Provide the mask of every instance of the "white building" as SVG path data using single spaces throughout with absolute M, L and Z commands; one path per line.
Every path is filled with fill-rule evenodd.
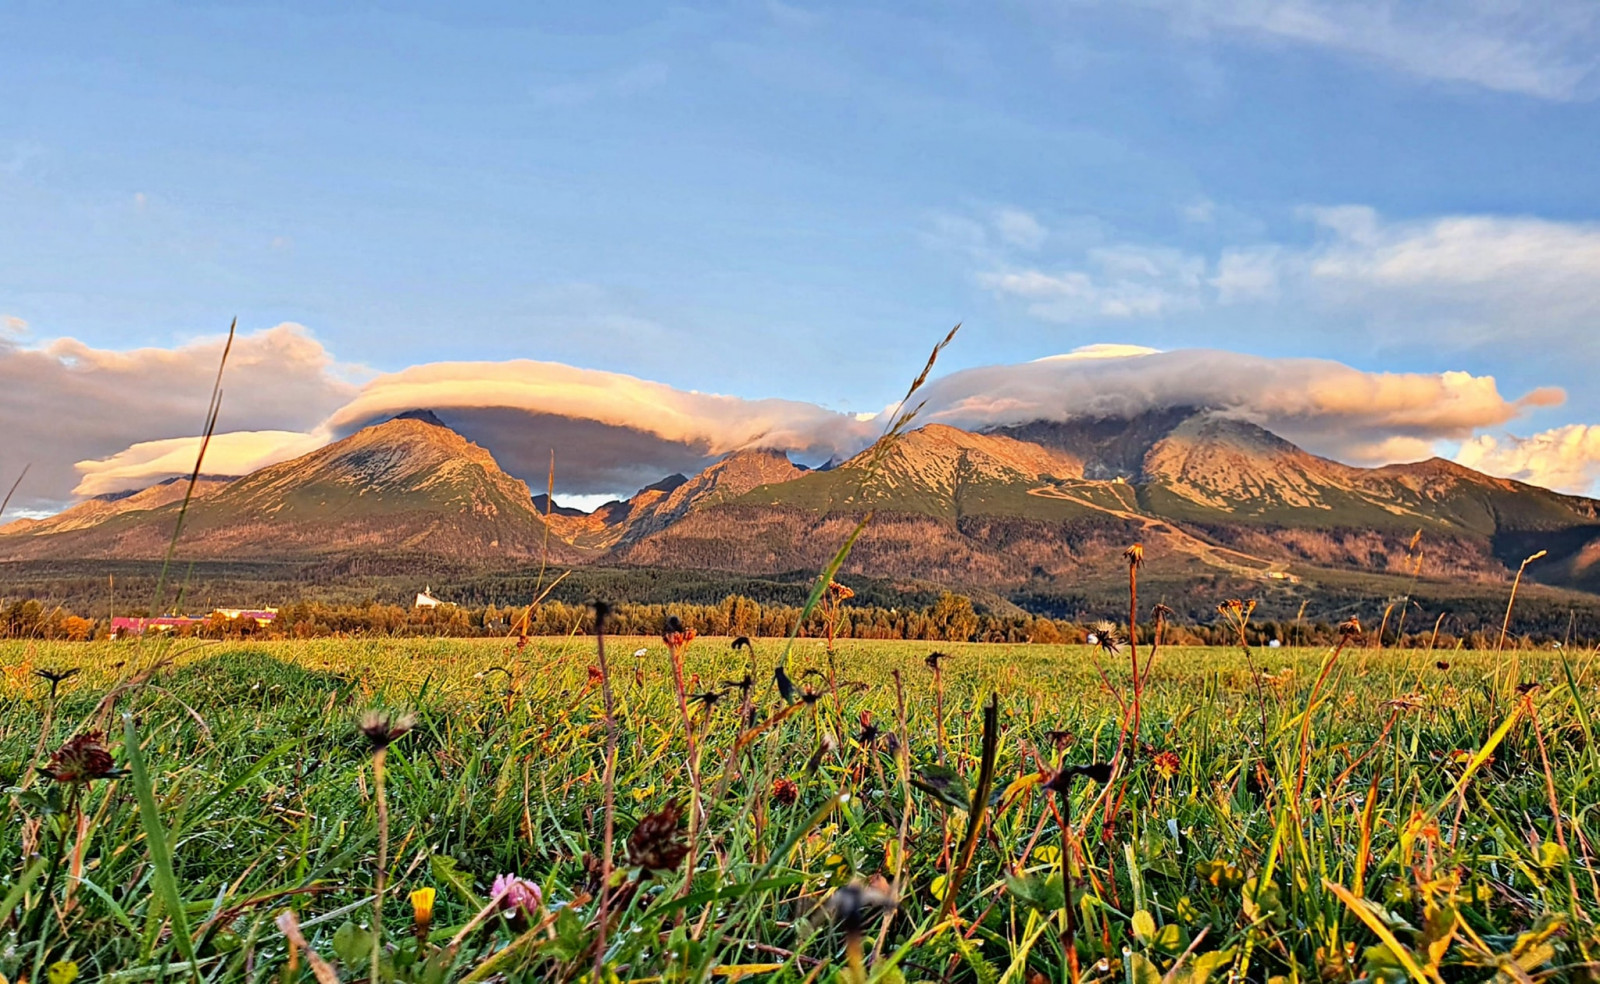
M 443 602 L 431 595 L 431 587 L 425 587 L 423 592 L 417 594 L 415 598 L 414 607 L 419 608 L 431 608 L 439 606 Z

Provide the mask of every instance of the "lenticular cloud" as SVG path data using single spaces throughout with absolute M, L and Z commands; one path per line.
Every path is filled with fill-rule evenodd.
M 352 383 L 359 371 L 341 363 L 299 326 L 286 325 L 240 338 L 225 386 L 222 428 L 210 448 L 207 473 L 239 473 L 296 456 L 408 409 L 426 409 L 492 452 L 509 472 L 542 487 L 554 453 L 556 487 L 567 494 L 623 493 L 672 472 L 689 472 L 740 448 L 777 448 L 810 465 L 862 450 L 879 434 L 894 407 L 875 416 L 846 414 L 807 402 L 703 393 L 623 374 L 532 360 L 430 363 Z M 1561 402 L 1561 391 L 1542 388 L 1512 400 L 1501 395 L 1493 377 L 1461 373 L 1370 373 L 1328 360 L 1281 359 L 1210 350 L 1161 351 L 1108 343 L 1024 363 L 967 369 L 932 379 L 918 397 L 927 400 L 920 420 L 979 430 L 1040 420 L 1128 416 L 1156 408 L 1203 407 L 1237 414 L 1321 454 L 1363 465 L 1425 457 L 1442 441 L 1469 441 L 1481 430 L 1501 427 L 1529 408 Z M 217 355 L 209 340 L 172 350 L 104 351 L 65 338 L 34 349 L 0 342 L 0 378 L 10 382 L 3 408 L 27 429 L 32 406 L 56 409 L 70 393 L 76 424 L 52 429 L 44 418 L 30 425 L 52 439 L 24 449 L 44 466 L 21 502 L 60 503 L 68 498 L 138 487 L 190 471 L 195 440 Z

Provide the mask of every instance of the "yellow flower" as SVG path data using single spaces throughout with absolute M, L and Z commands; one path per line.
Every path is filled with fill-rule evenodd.
M 430 924 L 433 918 L 436 890 L 432 887 L 424 887 L 411 892 L 409 897 L 412 904 L 415 923 L 419 926 L 426 926 Z
M 76 962 L 68 960 L 57 962 L 49 966 L 46 972 L 48 984 L 73 984 L 79 975 L 79 968 Z

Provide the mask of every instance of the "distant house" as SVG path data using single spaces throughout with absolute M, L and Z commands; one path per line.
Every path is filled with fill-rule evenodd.
M 216 608 L 211 615 L 227 618 L 231 620 L 248 619 L 253 621 L 259 626 L 265 626 L 275 620 L 277 613 L 277 608 L 246 609 L 230 608 Z
M 437 607 L 443 603 L 440 600 L 431 595 L 431 586 L 416 595 L 414 605 L 415 608 L 432 608 Z
M 169 632 L 203 623 L 204 619 L 182 616 L 169 616 L 147 618 L 125 617 L 113 617 L 111 623 L 111 638 L 119 638 L 142 635 L 147 631 Z

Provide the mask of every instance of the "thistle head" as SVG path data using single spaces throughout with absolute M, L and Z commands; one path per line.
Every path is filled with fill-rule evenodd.
M 1094 642 L 1106 655 L 1115 655 L 1121 651 L 1120 631 L 1118 625 L 1109 621 L 1101 620 L 1094 627 Z
M 1126 548 L 1123 552 L 1123 557 L 1128 564 L 1131 570 L 1136 570 L 1144 565 L 1144 549 L 1142 544 L 1136 543 Z
M 364 713 L 359 724 L 360 731 L 365 736 L 371 749 L 374 753 L 385 750 L 390 744 L 411 730 L 416 722 L 415 714 L 408 712 L 398 712 L 390 710 L 373 709 Z

